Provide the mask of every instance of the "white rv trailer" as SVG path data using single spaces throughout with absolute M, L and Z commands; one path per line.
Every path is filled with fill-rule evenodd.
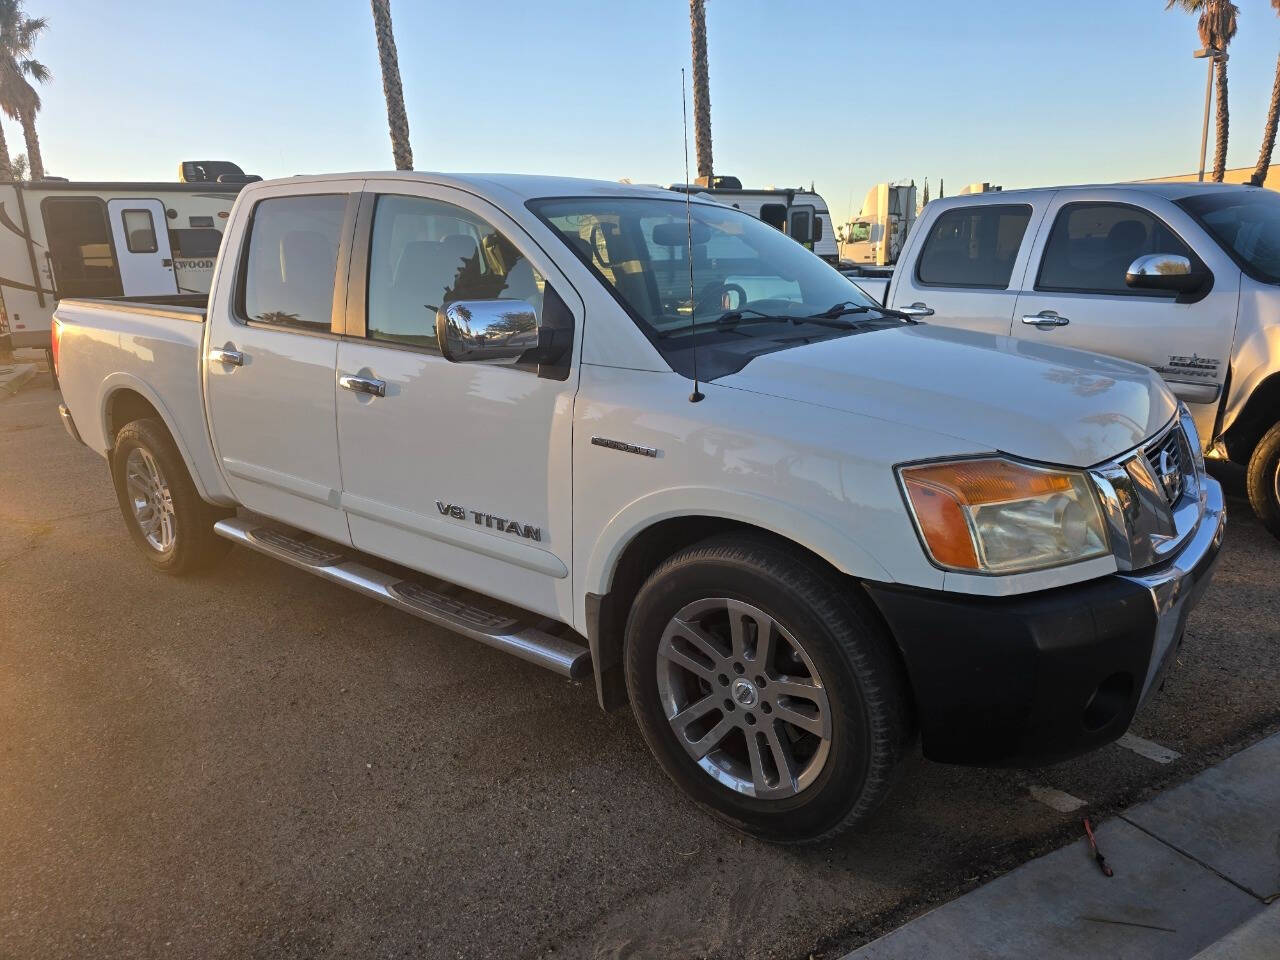
M 706 196 L 726 205 L 739 209 L 789 235 L 834 266 L 838 263 L 839 255 L 830 212 L 826 200 L 813 190 L 768 188 L 745 189 L 736 177 L 716 176 L 713 186 L 705 186 L 700 182 L 688 186 L 693 193 Z M 670 185 L 670 189 L 682 192 L 687 187 L 683 183 Z
M 207 294 L 227 217 L 243 182 L 79 182 L 44 180 L 32 182 L 0 181 L 0 336 L 8 326 L 14 347 L 50 348 L 50 316 L 61 297 L 164 296 Z

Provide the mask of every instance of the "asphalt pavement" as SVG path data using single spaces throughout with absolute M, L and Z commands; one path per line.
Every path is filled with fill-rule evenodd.
M 1280 729 L 1280 548 L 1248 511 L 1238 470 L 1225 471 L 1230 519 L 1223 559 L 1164 690 L 1134 722 L 1132 748 L 1114 745 L 1073 761 L 1030 771 L 959 769 L 910 758 L 884 810 L 864 829 L 825 848 L 799 851 L 746 840 L 695 811 L 650 759 L 629 714 L 602 715 L 590 685 L 570 682 L 242 549 L 208 575 L 176 581 L 151 572 L 126 535 L 102 459 L 66 436 L 56 418 L 57 395 L 43 372 L 0 404 L 0 958 L 131 957 L 832 958 L 1079 835 L 1080 816 L 1106 817 Z

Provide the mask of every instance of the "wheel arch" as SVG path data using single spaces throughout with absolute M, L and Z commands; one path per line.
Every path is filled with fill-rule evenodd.
M 805 512 L 779 503 L 718 490 L 685 490 L 675 492 L 671 508 L 655 510 L 650 498 L 642 498 L 623 510 L 607 525 L 590 556 L 582 594 L 584 606 L 581 615 L 590 646 L 599 702 L 605 710 L 616 710 L 628 702 L 622 670 L 623 635 L 631 604 L 640 587 L 657 566 L 676 552 L 715 535 L 737 532 L 765 537 L 808 553 L 838 576 L 888 581 L 892 579 L 874 558 L 854 542 Z M 673 504 L 684 503 L 684 510 Z
M 108 456 L 115 446 L 115 439 L 122 427 L 136 419 L 154 418 L 162 424 L 178 451 L 197 491 L 203 500 L 212 502 L 213 498 L 196 466 L 181 434 L 176 428 L 174 419 L 161 398 L 144 382 L 127 374 L 117 373 L 104 380 L 101 392 L 102 399 L 99 405 L 101 430 Z
M 1247 465 L 1254 449 L 1263 436 L 1276 422 L 1280 422 L 1280 371 L 1271 374 L 1252 388 L 1244 405 L 1222 434 L 1229 458 L 1234 462 Z

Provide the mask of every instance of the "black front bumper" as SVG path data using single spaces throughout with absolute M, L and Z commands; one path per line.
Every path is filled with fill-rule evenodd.
M 932 760 L 962 764 L 1022 766 L 1055 761 L 1090 751 L 1123 735 L 1146 696 L 1159 684 L 1181 640 L 1187 616 L 1205 589 L 1216 565 L 1225 518 L 1220 487 L 1207 478 L 1207 505 L 1201 524 L 1176 555 L 1157 568 L 1014 597 L 985 597 L 872 583 L 865 584 L 901 649 L 913 689 L 924 754 Z

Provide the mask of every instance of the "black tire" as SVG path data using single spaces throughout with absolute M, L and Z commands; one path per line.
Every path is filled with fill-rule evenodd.
M 825 841 L 865 820 L 885 798 L 912 729 L 909 694 L 888 632 L 856 589 L 804 552 L 766 537 L 726 534 L 682 550 L 655 570 L 637 594 L 626 627 L 626 679 L 633 711 L 649 747 L 667 774 L 703 809 L 748 834 L 774 842 L 809 843 Z M 828 703 L 830 738 L 822 767 L 805 786 L 788 796 L 767 799 L 746 794 L 709 774 L 693 757 L 667 717 L 672 687 L 659 680 L 660 670 L 671 670 L 661 653 L 663 634 L 678 612 L 696 609 L 706 597 L 749 603 L 800 642 L 819 677 Z M 781 707 L 773 707 L 765 718 L 766 684 L 761 684 L 752 718 L 739 706 L 743 736 L 765 737 L 755 724 L 770 723 L 777 734 Z M 733 712 L 726 698 L 724 710 L 713 707 L 709 740 Z M 722 680 L 690 676 L 699 689 L 686 695 L 695 700 Z M 717 754 L 733 762 L 734 735 L 729 733 Z M 773 690 L 778 703 L 791 698 L 776 696 L 782 676 L 775 679 Z M 748 663 L 745 674 L 748 678 L 759 668 Z M 804 744 L 793 740 L 792 750 L 804 750 Z M 737 692 L 737 680 L 725 690 Z
M 166 574 L 180 576 L 207 568 L 226 554 L 231 544 L 214 533 L 212 528 L 216 521 L 230 515 L 232 511 L 209 504 L 200 497 L 177 449 L 165 426 L 157 420 L 143 419 L 128 423 L 118 433 L 110 461 L 111 472 L 120 508 L 130 535 L 153 567 Z M 150 541 L 135 510 L 128 479 L 130 456 L 135 451 L 152 459 L 167 487 L 172 508 L 172 541 L 168 549 L 160 549 Z
M 1266 528 L 1273 536 L 1280 538 L 1280 448 L 1280 423 L 1276 423 L 1261 439 L 1253 450 L 1247 468 L 1246 485 L 1248 498 L 1253 509 Z

